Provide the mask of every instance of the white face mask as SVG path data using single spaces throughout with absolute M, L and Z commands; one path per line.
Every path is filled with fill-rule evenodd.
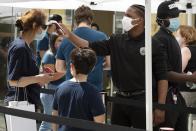
M 133 19 L 129 17 L 125 16 L 124 16 L 122 20 L 122 26 L 124 31 L 130 31 L 135 25 L 132 24 Z
M 42 30 L 42 32 L 40 33 L 36 33 L 34 40 L 42 40 L 43 39 L 45 35 L 47 30 Z
M 57 32 L 53 32 L 50 34 L 54 35 L 58 35 L 58 33 Z

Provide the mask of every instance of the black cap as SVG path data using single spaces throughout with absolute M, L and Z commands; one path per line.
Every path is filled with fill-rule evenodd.
M 161 3 L 158 8 L 157 13 L 157 17 L 160 19 L 166 19 L 168 17 L 174 18 L 178 17 L 180 13 L 184 13 L 187 11 L 183 10 L 179 10 L 177 6 L 174 1 L 165 1 Z
M 62 22 L 62 17 L 60 15 L 56 14 L 53 14 L 49 16 L 49 21 L 52 20 L 54 20 L 58 22 L 58 23 Z

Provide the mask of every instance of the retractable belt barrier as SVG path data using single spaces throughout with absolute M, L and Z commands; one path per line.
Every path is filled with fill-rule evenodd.
M 184 112 L 192 114 L 196 114 L 196 108 L 189 107 L 185 107 L 181 105 L 167 104 L 163 104 L 153 103 L 153 108 L 157 108 L 163 110 L 171 110 L 175 111 Z M 141 101 L 129 99 L 122 98 L 116 97 L 108 97 L 107 95 L 106 100 L 107 101 L 113 102 L 115 103 L 122 104 L 126 105 L 133 106 L 141 108 L 145 108 L 145 103 Z
M 48 94 L 52 94 L 52 96 L 55 92 L 55 90 L 53 89 L 49 89 L 41 88 L 40 91 L 42 93 Z
M 189 107 L 185 107 L 181 105 L 167 104 L 163 104 L 153 103 L 153 108 L 156 108 L 164 110 L 173 110 L 181 112 L 184 112 L 192 114 L 196 114 L 196 108 Z M 106 96 L 106 102 L 112 102 L 125 105 L 133 106 L 141 108 L 145 108 L 145 102 L 140 101 L 136 100 L 128 99 L 123 98 L 115 97 Z M 55 90 L 50 89 L 46 89 L 42 88 L 41 91 L 42 93 L 53 94 L 54 94 Z
M 63 125 L 72 126 L 70 127 L 80 128 L 88 130 L 101 131 L 146 131 L 142 129 L 138 129 L 127 127 L 122 126 L 114 125 L 101 124 L 90 121 L 78 119 L 62 117 L 53 116 L 39 113 L 26 111 L 22 110 L 14 109 L 6 107 L 0 106 L 0 113 L 2 113 L 16 116 L 26 118 L 42 121 L 45 121 L 59 124 Z
M 17 109 L 14 109 L 6 107 L 0 106 L 0 113 L 2 113 L 16 116 L 26 118 L 42 121 L 44 121 L 58 124 L 63 125 L 72 126 L 70 127 L 80 128 L 88 130 L 101 131 L 99 130 L 110 131 L 147 131 L 143 129 L 138 129 L 116 125 L 110 125 L 97 123 L 90 121 L 78 119 L 62 117 L 52 116 L 50 115 L 33 112 L 26 111 Z M 165 110 L 174 110 L 183 111 L 189 113 L 196 114 L 196 108 L 186 107 L 185 107 L 178 105 L 166 104 L 166 105 L 154 103 L 152 107 L 157 108 Z M 106 101 L 114 102 L 115 103 L 127 105 L 134 106 L 142 108 L 145 108 L 145 103 L 141 101 L 131 100 L 132 99 L 127 99 L 115 97 L 106 97 Z M 41 93 L 54 94 L 55 92 L 55 90 L 49 89 L 40 89 Z

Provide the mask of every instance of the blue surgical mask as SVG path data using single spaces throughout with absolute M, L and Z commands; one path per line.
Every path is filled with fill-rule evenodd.
M 42 30 L 42 32 L 40 33 L 36 33 L 34 40 L 42 40 L 44 37 L 46 33 L 46 30 Z
M 177 31 L 180 25 L 180 23 L 179 18 L 173 18 L 169 19 L 170 24 L 169 27 L 166 28 L 171 31 L 172 32 L 173 32 Z

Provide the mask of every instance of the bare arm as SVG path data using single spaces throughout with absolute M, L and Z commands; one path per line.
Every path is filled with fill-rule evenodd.
M 93 117 L 94 121 L 94 122 L 99 123 L 103 123 L 104 125 L 105 121 L 105 114 L 101 114 L 103 115 L 95 116 Z
M 110 70 L 111 69 L 110 56 L 106 56 L 105 58 L 104 67 L 105 70 Z
M 52 71 L 53 74 L 55 71 L 55 65 L 53 64 L 43 64 L 43 68 L 50 68 Z
M 45 50 L 41 50 L 39 51 L 40 55 L 41 59 L 42 59 L 44 54 L 45 54 L 46 51 Z
M 66 71 L 66 64 L 64 60 L 56 59 L 56 64 L 55 65 L 57 73 L 58 72 L 65 73 Z
M 64 35 L 67 39 L 68 39 L 77 47 L 88 47 L 89 46 L 89 42 L 85 40 L 70 32 L 65 26 L 66 25 L 60 24 L 63 29 Z
M 190 48 L 185 47 L 181 49 L 182 57 L 182 71 L 183 73 L 185 69 L 188 64 L 189 61 L 191 57 L 191 53 L 189 49 Z
M 58 125 L 56 123 L 52 123 L 52 131 L 58 131 Z M 58 116 L 58 111 L 54 110 L 52 112 L 53 117 L 54 116 Z
M 168 78 L 169 81 L 180 82 L 187 82 L 187 81 L 196 83 L 196 73 L 195 71 L 192 75 L 188 75 L 184 73 L 178 73 L 173 71 L 169 71 L 167 74 Z
M 7 51 L 3 50 L 5 49 L 0 48 L 0 53 L 2 54 L 4 59 L 7 60 L 7 55 L 8 55 Z
M 64 76 L 65 74 L 65 72 L 60 72 L 56 73 L 55 70 L 55 65 L 53 64 L 44 64 L 43 67 L 46 68 L 50 68 L 52 70 L 52 74 L 50 75 L 53 75 L 53 80 L 52 81 L 58 80 Z M 46 73 L 47 73 L 47 72 L 46 71 Z
M 44 84 L 48 83 L 53 80 L 53 77 L 51 75 L 47 74 L 39 74 L 41 75 L 32 76 L 22 77 L 18 80 L 10 80 L 8 81 L 10 85 L 10 86 L 25 87 L 31 84 L 40 83 Z
M 168 81 L 166 80 L 159 80 L 158 83 L 158 103 L 161 104 L 165 104 L 167 94 L 168 88 Z
M 166 100 L 167 93 L 168 89 L 168 81 L 166 80 L 159 80 L 158 83 L 158 103 L 161 104 L 165 104 Z M 156 109 L 155 108 L 154 115 L 154 124 L 157 125 L 165 121 L 165 112 L 164 110 Z

